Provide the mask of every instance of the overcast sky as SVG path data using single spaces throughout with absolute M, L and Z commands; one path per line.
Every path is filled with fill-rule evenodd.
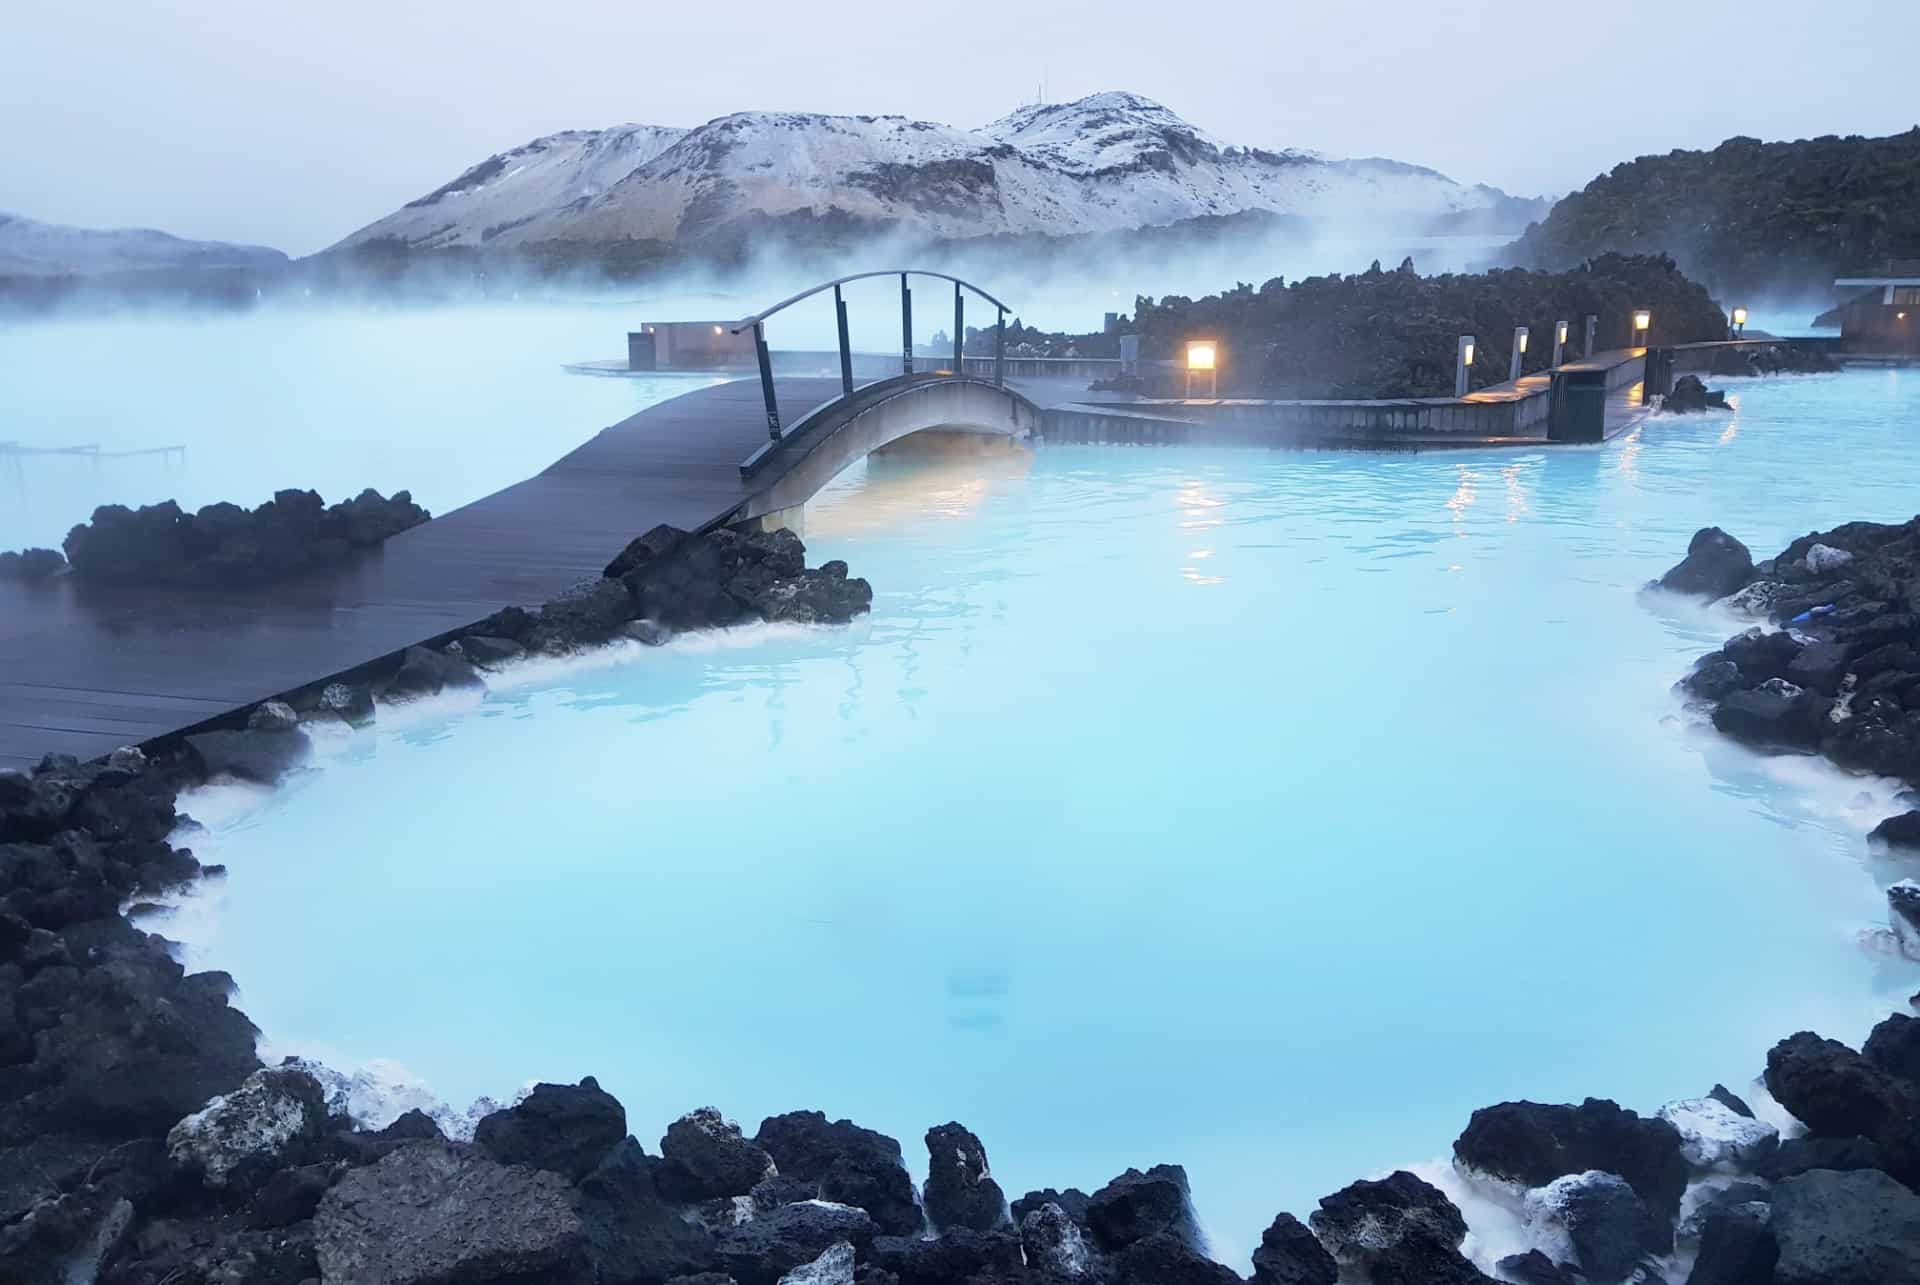
M 1900 131 L 1920 121 L 1920 0 L 1619 0 L 1603 5 L 1407 0 L 1302 5 L 1286 0 L 928 3 L 640 0 L 514 4 L 499 0 L 348 0 L 276 5 L 252 0 L 10 0 L 0 24 L 0 210 L 89 226 L 152 225 L 187 236 L 261 242 L 301 255 L 321 248 L 493 153 L 547 132 L 630 121 L 687 126 L 746 108 L 903 115 L 973 126 L 1033 99 L 1044 76 L 1050 101 L 1118 88 L 1149 95 L 1229 142 L 1398 158 L 1523 194 L 1562 193 L 1634 154 L 1713 144 L 1734 133 L 1773 138 Z

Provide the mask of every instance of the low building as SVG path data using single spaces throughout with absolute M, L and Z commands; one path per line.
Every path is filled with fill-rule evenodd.
M 732 322 L 684 321 L 644 324 L 637 330 L 628 332 L 628 370 L 633 371 L 683 371 L 726 370 L 754 367 L 757 361 L 752 331 L 748 330 L 736 335 L 732 331 Z
M 1841 352 L 1853 355 L 1920 356 L 1920 260 L 1890 260 L 1877 271 L 1865 271 L 1835 279 L 1834 287 L 1842 302 L 1816 319 L 1815 325 L 1839 327 L 1841 334 Z

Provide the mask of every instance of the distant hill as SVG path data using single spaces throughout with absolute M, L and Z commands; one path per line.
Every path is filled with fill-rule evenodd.
M 1508 250 L 1508 260 L 1519 265 L 1554 269 L 1572 266 L 1602 252 L 1664 252 L 1725 300 L 1826 292 L 1837 274 L 1893 258 L 1920 258 L 1920 126 L 1901 134 L 1879 138 L 1830 136 L 1802 141 L 1765 143 L 1746 137 L 1731 138 L 1709 152 L 1679 150 L 1623 163 L 1562 200 Z
M 0 211 L 0 277 L 82 277 L 154 270 L 226 268 L 271 269 L 287 265 L 288 257 L 280 251 L 260 246 L 185 239 L 152 229 L 94 229 L 43 222 Z
M 946 243 L 982 238 L 1103 236 L 1255 213 L 1426 230 L 1516 231 L 1545 211 L 1542 203 L 1455 181 L 1432 170 L 1379 158 L 1337 159 L 1302 150 L 1269 150 L 1223 143 L 1146 97 L 1111 91 L 1067 103 L 1024 107 L 989 125 L 970 130 L 900 117 L 751 112 L 725 116 L 691 130 L 631 125 L 548 136 L 489 158 L 433 191 L 352 234 L 327 253 L 393 259 L 437 252 L 511 254 L 553 267 L 590 262 L 637 268 L 677 260 L 737 258 L 752 241 L 843 247 L 879 234 Z

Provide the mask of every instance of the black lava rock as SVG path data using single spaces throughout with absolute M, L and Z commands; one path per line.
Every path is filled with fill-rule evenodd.
M 1775 1190 L 1770 1226 L 1779 1249 L 1773 1279 L 1776 1285 L 1915 1285 L 1920 1282 L 1920 1196 L 1883 1173 L 1871 1169 L 1844 1172 L 1814 1171 L 1784 1180 Z
M 1658 582 L 1660 587 L 1680 593 L 1718 599 L 1743 587 L 1754 578 L 1754 567 L 1750 552 L 1742 543 L 1716 526 L 1700 529 L 1691 539 L 1686 557 L 1662 576 Z
M 388 683 L 383 693 L 388 700 L 405 700 L 437 694 L 445 690 L 484 687 L 484 681 L 475 669 L 463 659 L 421 647 L 408 647 L 404 653 L 400 667 Z
M 1677 1129 L 1663 1119 L 1641 1117 L 1608 1100 L 1589 1098 L 1578 1106 L 1512 1102 L 1476 1110 L 1454 1147 L 1455 1158 L 1466 1167 L 1530 1187 L 1543 1186 L 1559 1177 L 1595 1170 L 1621 1175 L 1667 1222 L 1675 1219 L 1688 1178 Z
M 1673 1227 L 1659 1219 L 1626 1181 L 1611 1174 L 1593 1172 L 1556 1183 L 1558 1211 L 1567 1228 L 1578 1263 L 1585 1274 L 1596 1281 L 1621 1281 L 1646 1257 L 1670 1252 L 1673 1245 Z
M 743 1285 L 775 1285 L 779 1278 L 796 1267 L 813 1261 L 838 1241 L 848 1241 L 863 1253 L 872 1245 L 876 1259 L 879 1255 L 875 1224 L 864 1211 L 851 1207 L 818 1202 L 785 1205 L 726 1231 L 718 1238 L 717 1253 L 720 1267 Z M 1017 1259 L 1019 1241 L 1012 1241 Z
M 302 731 L 216 730 L 187 736 L 184 741 L 199 761 L 204 775 L 210 778 L 225 775 L 260 784 L 276 785 L 286 774 L 306 761 L 311 751 L 311 743 Z
M 1254 1285 L 1334 1285 L 1338 1276 L 1337 1263 L 1306 1225 L 1289 1213 L 1281 1212 L 1263 1234 L 1261 1244 L 1252 1255 Z
M 501 1164 L 515 1164 L 556 1171 L 577 1182 L 593 1169 L 626 1137 L 625 1109 L 589 1075 L 576 1086 L 541 1083 L 519 1104 L 484 1117 L 475 1128 L 474 1144 Z
M 1920 848 L 1920 810 L 1912 810 L 1884 819 L 1869 834 L 1868 838 L 1891 846 Z
M 580 1198 L 577 1207 L 599 1285 L 648 1285 L 710 1269 L 717 1264 L 717 1247 L 713 1236 L 699 1223 L 683 1218 L 675 1208 L 662 1201 L 655 1188 L 651 1162 L 634 1139 L 624 1138 L 579 1182 Z
M 1208 1257 L 1177 1235 L 1160 1233 L 1133 1242 L 1113 1258 L 1115 1277 L 1122 1285 L 1242 1285 L 1241 1278 L 1229 1268 Z
M 1496 1267 L 1502 1280 L 1518 1285 L 1586 1285 L 1585 1277 L 1575 1269 L 1555 1262 L 1540 1250 L 1534 1249 L 1522 1254 L 1503 1257 L 1497 1262 Z
M 1755 1167 L 1758 1176 L 1774 1182 L 1815 1169 L 1842 1171 L 1860 1169 L 1882 1169 L 1887 1161 L 1874 1142 L 1862 1137 L 1831 1137 L 1806 1136 L 1782 1141 L 1773 1153 L 1763 1158 Z
M 1724 392 L 1709 390 L 1697 375 L 1688 374 L 1679 376 L 1674 382 L 1671 391 L 1662 399 L 1661 410 L 1673 413 L 1698 413 L 1707 411 L 1728 409 Z
M 1169 1234 L 1189 1245 L 1197 1246 L 1200 1240 L 1191 1207 L 1188 1180 L 1180 1165 L 1158 1165 L 1145 1172 L 1131 1168 L 1093 1194 L 1089 1201 L 1086 1221 L 1098 1245 L 1113 1252 L 1150 1236 Z
M 670 1125 L 660 1143 L 664 1159 L 655 1172 L 655 1180 L 662 1194 L 671 1199 L 689 1201 L 747 1195 L 770 1172 L 771 1158 L 759 1145 L 744 1138 L 737 1125 L 725 1119 L 715 1108 L 704 1107 L 687 1114 Z M 828 1246 L 831 1241 L 821 1244 L 806 1261 Z
M 1018 1280 L 1023 1264 L 1023 1245 L 1019 1234 L 1007 1225 L 984 1232 L 961 1227 L 949 1229 L 936 1238 L 902 1237 L 879 1237 L 873 1241 L 871 1255 L 873 1265 L 895 1276 L 900 1285 L 952 1285 L 972 1281 Z
M 1029 1192 L 1011 1203 L 1012 1219 L 1017 1223 L 1022 1222 L 1029 1213 L 1048 1203 L 1057 1204 L 1077 1224 L 1085 1229 L 1087 1225 L 1086 1218 L 1090 1197 L 1076 1188 L 1069 1188 L 1062 1191 L 1049 1188 Z
M 57 551 L 44 548 L 29 548 L 18 552 L 0 552 L 0 580 L 44 581 L 65 570 L 68 564 L 65 556 Z
M 762 1123 L 754 1141 L 769 1155 L 783 1176 L 813 1184 L 808 1195 L 865 1209 L 884 1235 L 910 1235 L 921 1229 L 923 1219 L 898 1141 L 845 1120 L 830 1122 L 818 1111 L 802 1111 L 769 1118 Z
M 1716 1083 L 1708 1093 L 1708 1097 L 1726 1106 L 1736 1114 L 1749 1119 L 1755 1118 L 1753 1111 L 1745 1101 L 1722 1084 Z
M 1695 1263 L 1686 1285 L 1753 1285 L 1757 1282 L 1772 1282 L 1779 1249 L 1772 1230 L 1770 1208 L 1758 1203 L 1740 1203 L 1716 1209 L 1706 1218 Z
M 1892 1014 L 1874 1027 L 1861 1050 L 1865 1058 L 1889 1073 L 1920 1088 L 1920 1020 L 1904 1014 Z
M 1487 1279 L 1458 1251 L 1467 1231 L 1465 1219 L 1441 1191 L 1407 1171 L 1397 1171 L 1380 1181 L 1360 1181 L 1322 1199 L 1309 1221 L 1315 1234 L 1336 1260 L 1370 1276 L 1376 1285 L 1477 1285 Z
M 1006 1201 L 1000 1187 L 991 1177 L 984 1147 L 978 1137 L 959 1124 L 951 1122 L 928 1130 L 924 1138 L 929 1155 L 929 1174 L 925 1189 L 926 1215 L 936 1229 L 965 1228 L 983 1232 L 1006 1221 Z
M 1831 1138 L 1866 1137 L 1878 1147 L 1892 1175 L 1907 1183 L 1920 1182 L 1920 1088 L 1890 1073 L 1840 1042 L 1801 1032 L 1775 1045 L 1768 1053 L 1765 1080 L 1773 1096 L 1816 1134 Z

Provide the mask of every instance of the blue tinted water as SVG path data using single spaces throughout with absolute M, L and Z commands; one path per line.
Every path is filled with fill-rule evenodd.
M 1720 523 L 1766 555 L 1809 528 L 1911 515 L 1920 381 L 1907 372 L 1735 384 L 1737 415 L 1656 419 L 1605 448 L 1403 455 L 1101 448 L 854 471 L 808 514 L 812 556 L 845 558 L 877 587 L 873 617 L 847 630 L 750 630 L 513 680 L 475 706 L 418 711 L 330 751 L 323 768 L 244 808 L 208 797 L 205 852 L 233 870 L 196 934 L 196 961 L 235 972 L 245 1008 L 282 1048 L 401 1061 L 452 1100 L 591 1073 L 622 1099 L 643 1141 L 688 1107 L 713 1102 L 752 1128 L 765 1113 L 812 1106 L 895 1134 L 922 1172 L 921 1130 L 954 1117 L 982 1134 L 1003 1186 L 1097 1185 L 1127 1165 L 1184 1162 L 1222 1257 L 1242 1267 L 1265 1222 L 1369 1172 L 1442 1154 L 1476 1105 L 1608 1095 L 1641 1109 L 1755 1074 L 1771 1041 L 1806 1025 L 1850 1039 L 1920 984 L 1916 971 L 1858 942 L 1885 915 L 1862 834 L 1889 808 L 1885 785 L 1734 751 L 1683 718 L 1668 685 L 1735 623 L 1684 603 L 1636 595 L 1705 523 Z

